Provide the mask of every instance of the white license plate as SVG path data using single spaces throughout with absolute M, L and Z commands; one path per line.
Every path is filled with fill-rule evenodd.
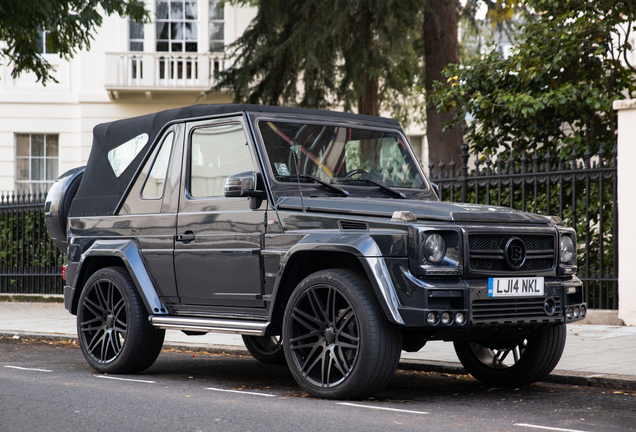
M 540 296 L 544 294 L 544 277 L 519 277 L 517 278 L 488 278 L 488 297 L 521 297 Z

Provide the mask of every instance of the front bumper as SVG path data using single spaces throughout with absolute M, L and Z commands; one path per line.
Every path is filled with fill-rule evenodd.
M 433 330 L 446 331 L 474 331 L 490 329 L 512 329 L 525 328 L 530 329 L 576 322 L 586 318 L 587 307 L 583 300 L 582 283 L 576 276 L 562 277 L 544 277 L 545 285 L 544 295 L 533 297 L 488 298 L 488 279 L 434 278 L 424 278 L 415 276 L 409 271 L 407 263 L 400 260 L 396 260 L 388 263 L 388 268 L 401 305 L 398 309 L 406 327 Z M 440 319 L 426 321 L 431 311 L 439 317 L 446 312 L 451 315 L 450 323 L 445 323 Z M 455 320 L 458 314 L 463 314 L 465 321 Z

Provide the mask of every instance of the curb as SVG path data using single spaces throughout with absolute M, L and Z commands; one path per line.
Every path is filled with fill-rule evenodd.
M 636 391 L 636 376 L 600 374 L 585 372 L 555 370 L 541 382 L 581 386 L 608 388 L 624 391 Z M 221 355 L 233 355 L 251 357 L 247 349 L 239 346 L 217 345 L 180 342 L 165 342 L 162 349 L 182 350 Z M 457 375 L 468 375 L 467 371 L 459 364 L 446 362 L 427 361 L 406 359 L 399 362 L 398 369 L 411 371 L 441 373 Z M 21 338 L 49 341 L 77 341 L 77 336 L 68 334 L 57 334 L 30 332 L 20 332 L 0 331 L 0 336 L 11 338 L 17 335 Z
M 607 388 L 626 391 L 636 391 L 636 376 L 602 374 L 587 372 L 555 370 L 540 382 L 581 386 L 585 386 Z M 460 375 L 468 375 L 468 372 L 459 364 L 441 362 L 413 360 L 408 359 L 400 361 L 398 368 L 404 370 L 442 373 Z

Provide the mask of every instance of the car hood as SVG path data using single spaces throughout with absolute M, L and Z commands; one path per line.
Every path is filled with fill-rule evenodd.
M 376 199 L 344 197 L 327 198 L 299 197 L 282 197 L 277 204 L 277 208 L 281 210 L 303 210 L 303 204 L 306 212 L 336 213 L 350 215 L 391 217 L 395 211 L 408 211 L 412 213 L 420 220 L 448 221 L 461 222 L 500 222 L 546 224 L 550 222 L 550 218 L 545 216 L 523 212 L 504 207 L 450 202 L 391 199 Z

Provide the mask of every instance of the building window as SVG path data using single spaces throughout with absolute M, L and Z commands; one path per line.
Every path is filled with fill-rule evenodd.
M 129 51 L 133 52 L 138 51 L 144 51 L 144 24 L 133 21 L 129 21 Z
M 209 52 L 223 52 L 225 47 L 224 40 L 224 0 L 209 0 Z
M 15 175 L 17 192 L 28 192 L 35 193 L 47 191 L 49 188 L 58 177 L 59 156 L 59 135 L 55 134 L 15 134 L 16 150 L 16 166 Z
M 156 6 L 156 50 L 159 52 L 198 52 L 197 39 L 198 31 L 197 27 L 198 23 L 197 0 L 173 0 L 167 1 L 158 0 Z
M 53 48 L 52 39 L 50 35 L 51 31 L 49 28 L 45 30 L 40 30 L 36 42 L 38 53 L 43 54 L 57 54 L 57 51 Z

